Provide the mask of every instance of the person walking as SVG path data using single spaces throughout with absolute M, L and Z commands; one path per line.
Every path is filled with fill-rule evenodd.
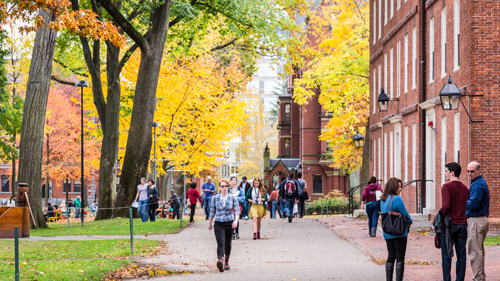
M 386 242 L 388 252 L 388 256 L 386 264 L 386 281 L 392 281 L 393 279 L 394 263 L 397 258 L 396 269 L 396 281 L 402 281 L 404 273 L 404 263 L 407 244 L 408 229 L 407 228 L 403 234 L 398 236 L 389 234 L 384 232 L 383 235 Z M 383 193 L 381 196 L 381 214 L 388 213 L 390 208 L 391 213 L 398 212 L 407 219 L 408 226 L 412 224 L 411 218 L 407 211 L 403 201 L 400 195 L 402 188 L 402 180 L 395 178 L 390 178 L 386 185 Z
M 468 229 L 467 230 L 468 235 L 467 242 L 468 253 L 470 260 L 471 267 L 473 275 L 472 280 L 475 281 L 479 281 L 486 280 L 486 276 L 484 266 L 485 253 L 483 244 L 489 229 L 489 223 L 488 219 L 489 215 L 489 205 L 490 199 L 488 186 L 480 171 L 480 164 L 474 161 L 468 164 L 467 169 L 468 174 L 471 180 L 471 184 L 469 188 L 469 194 L 466 205 L 466 212 Z
M 80 196 L 78 196 L 76 197 L 74 202 L 76 211 L 75 212 L 75 218 L 80 218 L 81 207 L 81 203 Z
M 177 216 L 177 219 L 180 219 L 180 201 L 177 195 L 172 188 L 171 192 L 171 196 L 169 200 L 167 202 L 168 205 L 169 203 L 173 210 L 172 213 L 172 219 L 175 219 Z
M 254 240 L 261 239 L 260 234 L 262 217 L 267 215 L 267 206 L 266 204 L 268 200 L 267 193 L 261 179 L 259 178 L 254 178 L 253 187 L 248 190 L 246 197 L 247 202 L 249 202 L 249 206 L 250 208 L 249 212 L 249 216 L 252 217 L 253 237 Z
M 207 182 L 205 182 L 202 186 L 201 190 L 203 193 L 203 203 L 206 216 L 205 220 L 208 220 L 209 215 L 211 206 L 210 201 L 211 201 L 213 196 L 216 192 L 216 190 L 215 186 L 212 182 L 212 179 L 209 175 L 207 178 Z
M 377 226 L 378 222 L 379 214 L 379 206 L 376 199 L 376 194 L 378 190 L 381 194 L 383 192 L 382 188 L 376 183 L 376 177 L 372 176 L 369 180 L 367 185 L 364 189 L 362 196 L 362 200 L 365 204 L 368 220 L 369 233 L 370 237 L 376 237 Z
M 245 198 L 245 194 L 237 184 L 237 177 L 235 176 L 231 176 L 230 181 L 231 186 L 229 188 L 229 193 L 237 197 L 241 209 L 241 202 L 243 202 Z M 238 222 L 237 227 L 233 229 L 233 234 L 232 238 L 233 240 L 238 239 L 240 239 L 239 232 L 239 219 Z M 240 209 L 240 214 L 241 214 L 241 210 Z M 240 220 L 241 218 L 241 216 L 240 215 Z
M 284 217 L 288 217 L 289 224 L 292 222 L 294 206 L 298 201 L 298 196 L 297 183 L 294 179 L 294 173 L 290 173 L 288 178 L 283 181 L 280 190 L 280 195 L 282 199 L 282 204 L 285 204 Z
M 465 212 L 466 204 L 469 193 L 468 189 L 459 179 L 461 172 L 461 167 L 457 162 L 446 163 L 444 174 L 447 181 L 442 187 L 441 191 L 442 195 L 442 206 L 440 213 L 443 224 L 442 228 L 447 226 L 444 224 L 445 216 L 449 215 L 451 219 L 451 225 L 449 225 L 449 238 L 442 234 L 440 238 L 441 244 L 442 261 L 443 281 L 451 281 L 451 267 L 453 252 L 452 247 L 454 243 L 457 256 L 456 269 L 456 280 L 464 281 L 466 269 L 466 252 L 467 230 L 467 218 Z M 449 246 L 446 242 L 451 243 Z M 449 249 L 451 249 L 451 256 Z
M 298 204 L 298 212 L 299 218 L 302 218 L 305 214 L 305 201 L 310 198 L 309 197 L 307 192 L 308 188 L 306 181 L 302 179 L 302 174 L 303 173 L 299 172 L 295 175 L 297 176 L 297 181 L 296 179 L 297 185 L 299 199 Z
M 251 186 L 250 183 L 247 182 L 247 178 L 248 177 L 244 176 L 242 177 L 242 181 L 239 186 L 240 188 L 240 190 L 244 191 L 244 195 L 245 197 L 247 193 Z M 247 200 L 244 200 L 242 206 L 242 211 L 241 215 L 242 219 L 248 220 L 249 218 L 248 214 L 249 210 L 249 205 Z
M 199 200 L 201 205 L 202 201 L 203 202 L 196 188 L 197 184 L 196 182 L 192 182 L 190 188 L 188 191 L 186 197 L 186 202 L 187 204 L 189 199 L 190 209 L 190 218 L 189 222 L 194 222 L 194 219 L 193 219 L 196 207 L 197 201 Z
M 147 222 L 149 208 L 148 207 L 148 185 L 146 184 L 146 180 L 143 176 L 141 179 L 141 184 L 137 186 L 137 193 L 134 202 L 138 202 L 138 211 L 140 215 L 142 223 L 143 222 Z M 75 202 L 76 204 L 76 199 Z
M 276 219 L 276 212 L 277 210 L 281 219 L 282 216 L 281 211 L 280 211 L 278 203 L 279 203 L 279 191 L 277 186 L 275 186 L 273 191 L 270 196 L 269 201 L 271 201 L 271 219 Z
M 228 188 L 229 190 L 230 181 L 226 178 L 224 178 L 219 181 L 220 194 L 213 196 L 210 209 L 208 230 L 212 231 L 212 221 L 214 221 L 214 225 L 213 227 L 215 236 L 217 243 L 217 261 L 216 265 L 220 272 L 226 270 L 230 270 L 229 260 L 231 253 L 232 233 L 234 228 L 236 228 L 238 224 L 238 220 L 240 213 L 239 203 L 237 197 L 229 193 Z
M 148 195 L 148 212 L 150 221 L 154 223 L 156 215 L 156 210 L 159 206 L 158 205 L 158 198 L 159 194 L 157 189 L 153 180 L 149 180 L 148 183 L 148 187 L 147 191 Z

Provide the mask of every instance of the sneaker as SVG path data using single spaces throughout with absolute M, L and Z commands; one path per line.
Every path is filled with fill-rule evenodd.
M 216 263 L 218 269 L 219 269 L 220 272 L 224 272 L 224 266 L 223 257 L 219 257 L 217 261 L 217 265 Z
M 239 233 L 236 233 L 236 239 L 240 239 Z

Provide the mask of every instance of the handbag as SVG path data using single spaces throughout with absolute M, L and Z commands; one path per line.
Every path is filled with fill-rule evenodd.
M 191 196 L 190 192 L 188 192 L 186 200 L 186 207 L 188 208 L 192 207 L 191 206 L 190 198 Z
M 304 201 L 308 200 L 309 198 L 308 193 L 305 191 L 303 191 L 300 196 L 301 196 Z M 297 182 L 301 187 L 303 190 L 303 187 L 297 179 Z
M 405 232 L 407 228 L 407 222 L 406 217 L 402 216 L 400 212 L 396 212 L 392 211 L 391 212 L 392 202 L 395 198 L 393 196 L 389 204 L 389 212 L 387 213 L 383 213 L 382 216 L 382 228 L 385 233 L 397 236 L 403 235 Z

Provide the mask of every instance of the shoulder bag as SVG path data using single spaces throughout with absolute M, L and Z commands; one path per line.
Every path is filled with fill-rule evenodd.
M 393 199 L 394 201 L 394 195 L 389 203 L 389 212 L 387 213 L 383 213 L 382 216 L 382 228 L 385 233 L 392 235 L 399 236 L 404 234 L 407 228 L 407 222 L 406 217 L 405 217 L 399 212 L 397 212 L 391 211 L 392 205 Z

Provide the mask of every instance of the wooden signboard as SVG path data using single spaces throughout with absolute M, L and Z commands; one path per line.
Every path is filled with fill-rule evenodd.
M 2 206 L 0 209 L 0 238 L 14 238 L 14 228 L 16 225 L 19 229 L 19 233 L 22 234 L 23 232 L 23 207 L 6 207 Z M 28 222 L 28 230 L 29 228 L 29 220 Z M 28 231 L 28 238 L 29 236 L 29 229 Z

